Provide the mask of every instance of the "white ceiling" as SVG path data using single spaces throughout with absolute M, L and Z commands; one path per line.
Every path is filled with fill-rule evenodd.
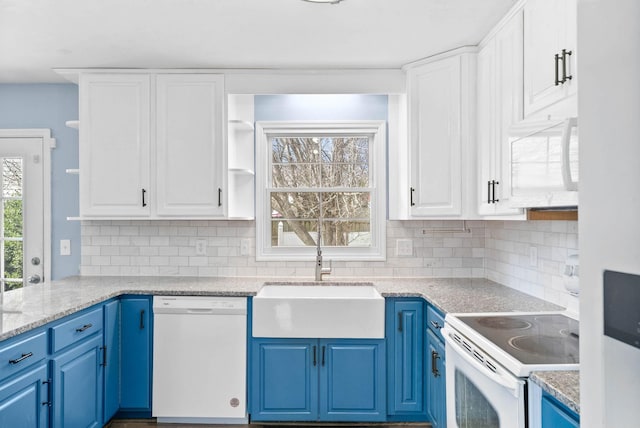
M 0 82 L 59 82 L 64 80 L 51 69 L 101 67 L 146 68 L 398 68 L 404 64 L 464 45 L 475 45 L 507 11 L 515 0 L 345 0 L 339 4 L 318 4 L 297 0 L 0 0 Z

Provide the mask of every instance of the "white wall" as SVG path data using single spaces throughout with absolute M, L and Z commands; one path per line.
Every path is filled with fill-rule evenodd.
M 598 427 L 622 428 L 639 426 L 638 406 L 640 402 L 640 350 L 617 342 L 603 336 L 603 284 L 602 275 L 605 268 L 640 275 L 640 125 L 640 2 L 636 0 L 580 0 L 578 14 L 578 49 L 580 156 L 580 218 L 579 222 L 581 265 L 581 323 L 580 327 L 581 363 L 581 426 L 585 428 Z

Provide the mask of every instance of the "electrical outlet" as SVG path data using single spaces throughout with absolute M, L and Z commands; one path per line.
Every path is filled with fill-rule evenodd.
M 197 239 L 195 242 L 195 249 L 196 255 L 203 256 L 207 255 L 207 241 L 204 239 Z
M 529 258 L 529 262 L 530 266 L 537 266 L 538 264 L 538 254 L 537 247 L 533 246 L 530 247 Z
M 397 256 L 402 257 L 408 257 L 413 255 L 413 241 L 410 239 L 398 239 L 396 242 L 396 252 Z
M 240 255 L 245 256 L 251 255 L 250 254 L 250 248 L 251 240 L 247 238 L 245 238 L 240 240 Z
M 71 251 L 70 240 L 66 239 L 62 240 L 60 240 L 60 255 L 66 256 L 71 255 Z

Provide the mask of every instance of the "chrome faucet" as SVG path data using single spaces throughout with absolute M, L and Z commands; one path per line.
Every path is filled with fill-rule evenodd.
M 320 228 L 318 228 L 317 247 L 317 252 L 315 268 L 315 281 L 322 281 L 322 276 L 331 274 L 332 269 L 331 266 L 331 261 L 329 261 L 329 267 L 323 267 L 323 263 L 322 252 L 320 242 L 321 237 Z

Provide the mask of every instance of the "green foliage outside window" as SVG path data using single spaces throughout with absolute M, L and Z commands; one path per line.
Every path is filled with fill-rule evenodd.
M 5 273 L 5 278 L 23 278 L 23 241 L 4 241 Z M 22 227 L 23 218 L 22 213 L 22 200 L 6 200 L 4 208 L 4 233 L 5 237 L 22 237 L 23 232 Z M 7 282 L 5 285 L 5 290 L 9 290 L 23 287 L 23 282 Z

